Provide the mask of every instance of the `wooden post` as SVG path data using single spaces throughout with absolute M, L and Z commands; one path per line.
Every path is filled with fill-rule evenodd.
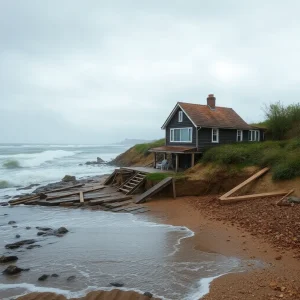
M 175 182 L 175 178 L 173 178 L 172 182 L 173 194 L 173 198 L 176 199 L 176 189 Z
M 156 168 L 156 160 L 157 156 L 156 158 L 156 152 L 154 152 L 154 168 Z
M 178 166 L 179 160 L 178 154 L 175 154 L 176 162 L 175 168 L 175 172 L 179 171 L 178 170 Z
M 167 156 L 165 152 L 164 154 L 164 159 L 166 159 L 166 155 Z
M 80 203 L 84 203 L 84 198 L 83 193 L 81 190 L 79 193 L 80 201 Z
M 191 166 L 192 168 L 195 164 L 195 153 L 192 153 L 191 156 Z

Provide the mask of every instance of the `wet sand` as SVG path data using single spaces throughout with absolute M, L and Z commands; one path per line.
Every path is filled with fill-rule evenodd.
M 178 226 L 185 226 L 195 232 L 194 236 L 183 241 L 192 248 L 200 251 L 217 253 L 248 260 L 253 259 L 259 260 L 264 263 L 262 268 L 255 268 L 249 265 L 249 271 L 242 273 L 227 274 L 216 279 L 212 282 L 209 294 L 203 297 L 204 300 L 235 299 L 274 299 L 300 299 L 300 260 L 293 257 L 293 252 L 284 249 L 278 249 L 265 240 L 264 238 L 253 235 L 245 229 L 237 226 L 233 223 L 211 214 L 208 207 L 205 211 L 198 210 L 192 205 L 193 201 L 197 201 L 200 197 L 183 197 L 175 199 L 153 199 L 147 205 L 151 210 L 151 215 L 157 222 L 167 224 Z M 134 292 L 114 291 L 109 292 L 94 292 L 81 299 L 89 300 L 104 299 L 150 299 Z M 29 294 L 17 299 L 28 300 L 42 299 L 47 300 L 64 300 L 64 296 L 55 296 L 49 293 L 39 294 Z M 277 260 L 278 256 L 282 257 Z
M 229 256 L 233 256 L 245 259 L 258 259 L 265 263 L 263 268 L 259 269 L 255 268 L 247 272 L 243 273 L 228 274 L 220 277 L 214 280 L 211 285 L 209 294 L 201 298 L 206 300 L 233 299 L 241 299 L 245 300 L 250 299 L 300 299 L 300 260 L 294 257 L 294 252 L 276 247 L 268 242 L 263 237 L 259 237 L 238 226 L 230 222 L 210 213 L 209 206 L 204 211 L 196 210 L 192 204 L 194 200 L 197 201 L 200 197 L 182 197 L 175 199 L 157 199 L 150 201 L 147 205 L 151 208 L 151 212 L 155 215 L 158 221 L 173 225 L 179 225 L 187 227 L 195 232 L 195 236 L 186 241 L 193 247 L 198 250 L 208 252 L 214 252 Z
M 129 291 L 114 290 L 112 291 L 106 291 L 92 292 L 88 293 L 85 297 L 81 298 L 76 298 L 76 300 L 147 300 L 151 299 L 147 296 L 139 294 L 138 293 Z M 57 295 L 52 293 L 32 293 L 25 296 L 19 297 L 18 300 L 66 300 L 67 298 L 61 295 Z M 68 299 L 70 300 L 75 300 L 75 298 L 71 298 L 73 299 Z M 156 300 L 156 298 L 151 298 L 152 300 Z

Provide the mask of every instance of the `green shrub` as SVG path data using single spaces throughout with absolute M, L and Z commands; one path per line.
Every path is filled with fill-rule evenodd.
M 273 177 L 272 175 L 273 180 L 284 180 L 291 179 L 295 177 L 300 176 L 300 153 L 297 154 L 299 155 L 295 155 L 290 157 L 286 157 L 285 161 L 282 162 L 277 165 L 273 168 Z
M 134 146 L 135 150 L 139 153 L 146 155 L 148 154 L 148 150 L 152 148 L 163 146 L 165 145 L 165 139 L 161 139 L 159 140 L 154 141 L 150 143 L 148 143 L 138 144 Z
M 300 138 L 296 138 L 291 140 L 290 141 L 286 146 L 287 151 L 288 150 L 292 150 L 299 149 L 300 151 Z
M 146 175 L 146 179 L 152 181 L 160 181 L 170 176 L 169 174 L 165 173 L 150 173 Z
M 270 167 L 275 165 L 281 162 L 285 157 L 285 151 L 281 148 L 270 148 L 264 150 L 260 158 L 259 165 L 262 167 Z

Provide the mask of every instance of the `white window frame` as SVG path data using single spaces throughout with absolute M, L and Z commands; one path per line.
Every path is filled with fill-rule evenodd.
M 178 113 L 178 122 L 183 122 L 183 113 L 184 112 L 180 111 Z
M 212 143 L 219 143 L 219 129 L 217 128 L 212 128 L 212 135 L 211 139 Z M 216 134 L 217 140 L 214 141 L 214 131 L 216 131 Z
M 254 141 L 259 142 L 260 140 L 260 130 L 249 130 L 248 136 L 248 140 L 252 142 L 256 142 Z
M 192 143 L 193 141 L 193 128 L 191 127 L 185 127 L 181 128 L 170 128 L 170 142 L 175 143 Z M 190 131 L 189 137 L 190 135 L 190 140 L 188 141 L 180 141 L 182 140 L 176 141 L 174 139 L 174 131 L 176 130 L 180 130 L 180 138 L 181 136 L 181 130 L 184 130 L 187 129 Z
M 237 130 L 237 134 L 236 141 L 239 142 L 242 142 L 243 140 L 243 130 Z M 241 138 L 241 140 L 239 141 L 238 139 L 239 135 Z M 240 135 L 239 134 L 240 132 Z

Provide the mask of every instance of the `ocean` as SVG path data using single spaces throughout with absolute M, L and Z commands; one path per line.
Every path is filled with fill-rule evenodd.
M 101 158 L 105 161 L 110 161 L 118 155 L 127 150 L 130 146 L 118 145 L 57 145 L 27 144 L 0 144 L 0 201 L 4 201 L 4 195 L 10 196 L 20 194 L 15 188 L 27 186 L 31 184 L 47 184 L 53 182 L 60 181 L 66 174 L 73 175 L 79 178 L 95 175 L 108 174 L 114 170 L 114 166 L 104 165 L 84 165 L 88 161 L 96 161 L 97 156 Z M 21 192 L 30 192 L 30 190 Z
M 125 286 L 120 289 L 152 293 L 156 296 L 169 300 L 195 300 L 207 293 L 209 289 L 209 282 L 224 273 L 244 271 L 248 263 L 236 258 L 194 250 L 188 241 L 194 234 L 189 228 L 161 224 L 150 214 L 133 215 L 131 214 L 61 208 L 29 206 L 20 206 L 0 207 L 0 255 L 16 255 L 20 258 L 15 264 L 22 268 L 30 268 L 29 272 L 23 272 L 18 276 L 9 277 L 0 275 L 0 299 L 14 299 L 18 296 L 29 292 L 46 291 L 62 294 L 69 298 L 83 296 L 91 290 L 111 290 L 110 282 L 122 282 Z M 5 201 L 4 196 L 17 194 L 16 188 L 35 183 L 45 184 L 60 180 L 65 174 L 74 175 L 79 178 L 94 175 L 110 173 L 115 167 L 106 165 L 98 166 L 88 166 L 83 164 L 87 161 L 96 160 L 97 155 L 108 162 L 129 147 L 119 145 L 96 146 L 92 145 L 0 145 L 0 176 L 2 201 Z M 37 226 L 56 228 L 64 226 L 70 231 L 63 237 L 37 237 Z M 35 239 L 40 248 L 29 249 L 23 248 L 12 250 L 5 249 L 5 245 L 24 239 Z M 45 282 L 37 281 L 42 274 L 59 274 L 58 278 L 49 277 Z M 8 266 L 3 263 L 0 267 L 0 273 Z M 8 221 L 16 221 L 15 227 L 8 225 Z M 70 282 L 66 279 L 71 276 L 76 276 Z M 18 233 L 20 239 L 15 238 Z

